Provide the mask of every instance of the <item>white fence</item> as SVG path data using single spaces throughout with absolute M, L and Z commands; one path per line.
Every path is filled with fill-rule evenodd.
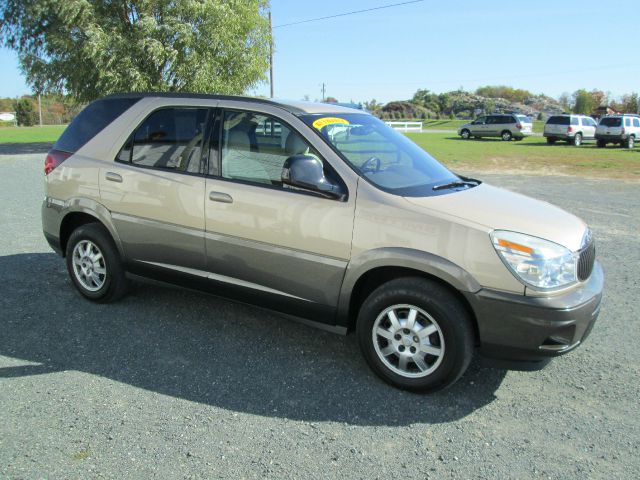
M 405 132 L 422 132 L 422 122 L 384 122 L 389 126 L 394 129 Z

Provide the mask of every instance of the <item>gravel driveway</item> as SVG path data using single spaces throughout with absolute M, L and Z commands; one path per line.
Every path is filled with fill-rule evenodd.
M 607 278 L 602 314 L 585 345 L 538 372 L 509 372 L 472 365 L 467 374 L 450 390 L 429 396 L 400 392 L 377 380 L 361 359 L 354 336 L 341 337 L 285 320 L 276 314 L 180 289 L 141 283 L 120 304 L 96 305 L 84 300 L 71 288 L 62 259 L 51 253 L 43 238 L 40 225 L 43 154 L 0 155 L 0 415 L 0 478 L 393 478 L 552 478 L 637 478 L 640 474 L 640 367 L 640 283 L 640 186 L 630 183 L 558 177 L 516 177 L 476 174 L 485 181 L 552 202 L 584 218 L 593 227 Z

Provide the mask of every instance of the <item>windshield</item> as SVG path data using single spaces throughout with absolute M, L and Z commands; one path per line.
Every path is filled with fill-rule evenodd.
M 426 196 L 444 193 L 439 189 L 433 190 L 434 186 L 456 182 L 451 188 L 460 188 L 461 179 L 441 164 L 404 135 L 392 129 L 380 120 L 368 114 L 302 115 L 302 120 L 317 131 L 360 175 L 381 189 L 402 196 Z
M 532 119 L 531 118 L 524 115 L 517 115 L 518 120 L 523 123 L 532 123 Z

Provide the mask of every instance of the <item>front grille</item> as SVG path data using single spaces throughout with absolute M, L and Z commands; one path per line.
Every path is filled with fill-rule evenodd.
M 596 255 L 595 242 L 592 240 L 587 246 L 582 249 L 579 253 L 577 272 L 578 279 L 581 281 L 588 279 L 592 272 L 595 260 Z

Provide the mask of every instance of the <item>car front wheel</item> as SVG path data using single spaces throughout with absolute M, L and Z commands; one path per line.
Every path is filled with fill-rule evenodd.
M 126 291 L 126 280 L 124 270 L 116 247 L 109 233 L 104 226 L 98 223 L 90 223 L 79 227 L 73 231 L 67 243 L 66 252 L 66 258 L 67 268 L 72 281 L 79 292 L 85 297 L 96 302 L 106 302 L 113 301 L 121 297 Z
M 362 305 L 357 319 L 357 334 L 360 347 L 367 362 L 374 372 L 387 382 L 401 389 L 425 392 L 437 391 L 454 383 L 467 369 L 473 353 L 473 331 L 468 313 L 453 294 L 435 281 L 414 277 L 395 279 L 384 284 L 372 292 Z
M 461 138 L 465 140 L 468 140 L 471 136 L 470 131 L 466 129 L 463 129 L 460 134 Z

